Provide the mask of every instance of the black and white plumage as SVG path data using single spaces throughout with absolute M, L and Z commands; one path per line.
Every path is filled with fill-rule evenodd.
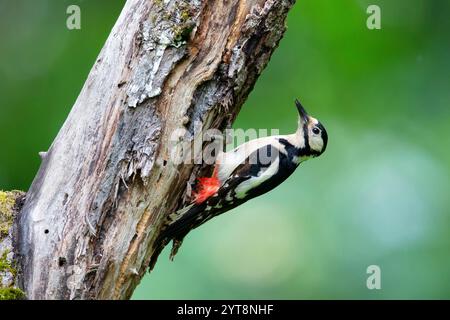
M 171 215 L 172 222 L 164 229 L 156 241 L 156 247 L 154 257 L 150 264 L 152 269 L 159 253 L 167 243 L 173 240 L 173 246 L 171 254 L 172 260 L 187 233 L 214 217 L 232 209 L 253 198 L 263 194 L 273 189 L 287 179 L 303 161 L 321 155 L 326 149 L 328 138 L 326 130 L 318 120 L 308 115 L 298 100 L 295 100 L 299 115 L 298 128 L 295 133 L 288 135 L 281 135 L 265 137 L 249 141 L 230 151 L 220 153 L 217 157 L 212 177 L 206 178 L 199 178 L 199 183 L 193 203 Z

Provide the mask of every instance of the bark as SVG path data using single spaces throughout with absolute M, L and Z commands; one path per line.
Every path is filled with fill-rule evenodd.
M 15 256 L 20 266 L 19 283 L 29 299 L 128 299 L 142 277 L 154 252 L 153 242 L 171 214 L 189 201 L 189 185 L 201 170 L 209 170 L 205 165 L 175 164 L 182 156 L 182 145 L 202 138 L 197 132 L 198 127 L 223 129 L 231 124 L 284 33 L 286 16 L 295 0 L 128 0 L 66 121 L 43 159 L 41 167 L 27 194 L 25 203 L 16 224 L 17 232 L 14 247 Z M 180 128 L 186 129 L 173 143 L 173 134 Z M 202 152 L 201 148 L 192 155 L 196 157 Z

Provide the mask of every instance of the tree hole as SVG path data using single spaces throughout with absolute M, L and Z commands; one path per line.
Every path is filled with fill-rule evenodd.
M 69 195 L 66 193 L 64 194 L 63 205 L 66 205 Z
M 58 262 L 59 267 L 60 267 L 64 266 L 67 262 L 66 258 L 62 257 L 59 257 Z

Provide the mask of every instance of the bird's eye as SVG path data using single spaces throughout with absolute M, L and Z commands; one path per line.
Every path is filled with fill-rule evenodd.
M 315 127 L 312 129 L 312 132 L 316 135 L 320 134 L 320 132 L 321 132 L 319 128 Z

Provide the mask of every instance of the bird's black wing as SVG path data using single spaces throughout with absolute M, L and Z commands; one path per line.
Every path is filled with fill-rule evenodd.
M 237 187 L 243 182 L 262 173 L 261 170 L 267 169 L 279 156 L 279 149 L 269 144 L 256 150 L 248 156 L 244 162 L 236 167 L 228 179 L 224 182 L 215 195 L 212 196 L 204 202 L 200 204 L 195 204 L 186 212 L 163 230 L 155 242 L 157 246 L 153 255 L 155 257 L 150 264 L 150 269 L 152 269 L 156 261 L 157 256 L 168 242 L 172 239 L 174 242 L 171 254 L 171 259 L 175 255 L 185 236 L 189 231 L 198 227 L 212 218 L 236 207 L 245 202 L 254 196 L 243 199 L 236 199 L 234 192 Z M 227 196 L 231 197 L 233 201 L 226 201 Z

